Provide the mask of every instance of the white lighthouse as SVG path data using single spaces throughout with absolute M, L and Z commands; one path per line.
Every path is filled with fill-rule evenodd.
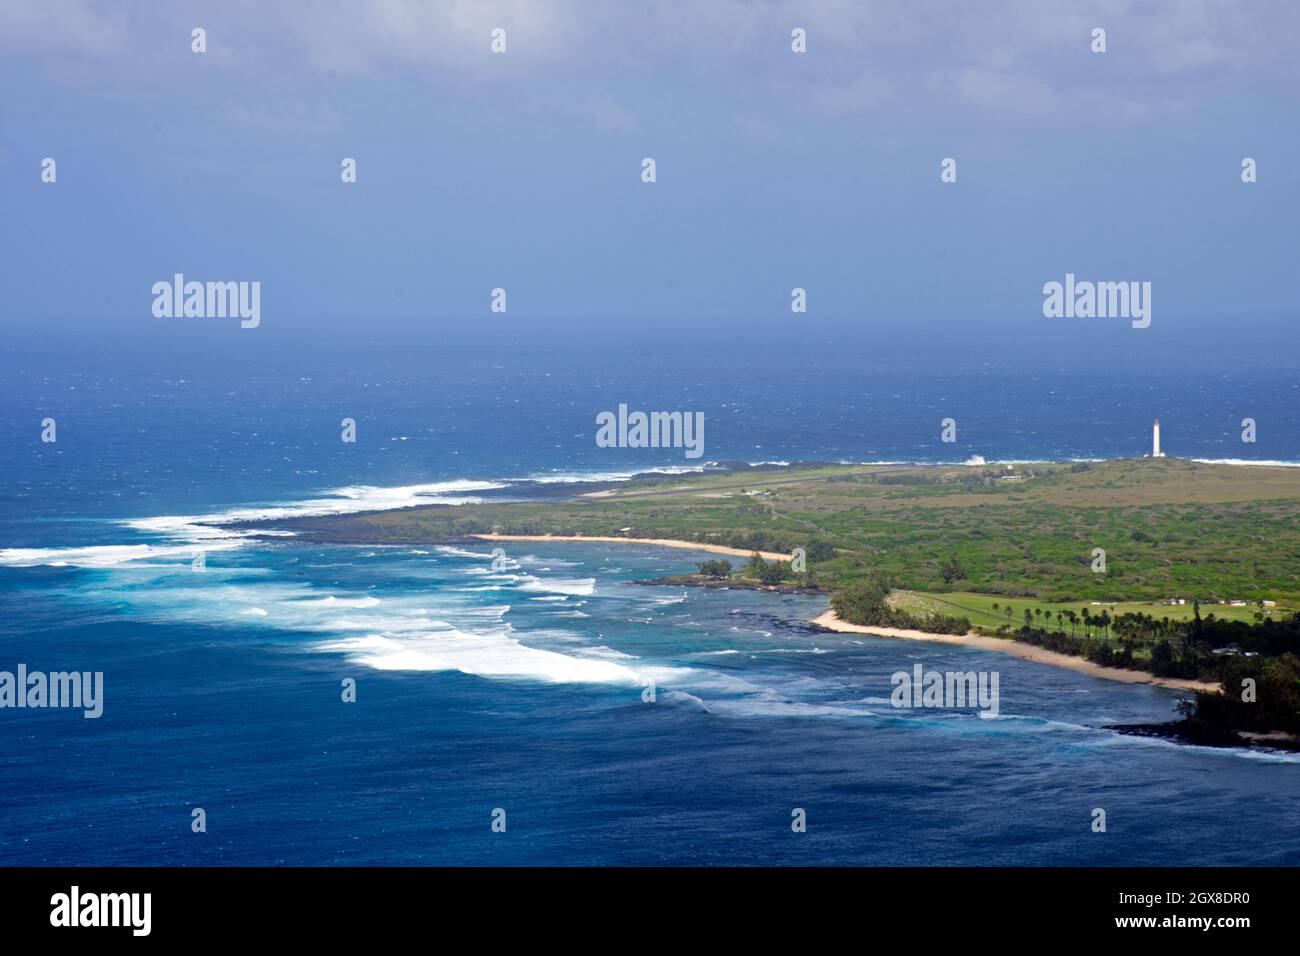
M 1153 444 L 1152 457 L 1155 458 L 1165 457 L 1160 447 L 1160 424 L 1158 418 L 1154 420 L 1153 429 Z

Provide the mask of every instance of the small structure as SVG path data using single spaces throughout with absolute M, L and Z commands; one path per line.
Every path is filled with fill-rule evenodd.
M 1155 418 L 1153 426 L 1153 445 L 1152 458 L 1166 457 L 1160 447 L 1160 426 L 1159 419 Z

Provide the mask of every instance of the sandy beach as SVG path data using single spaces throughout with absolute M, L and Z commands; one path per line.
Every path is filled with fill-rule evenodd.
M 721 554 L 738 557 L 749 558 L 755 551 L 719 545 L 668 539 L 656 539 L 613 536 L 541 535 L 513 535 L 488 533 L 472 535 L 481 540 L 505 541 L 535 541 L 540 542 L 555 541 L 636 544 L 657 546 Z M 791 561 L 792 555 L 777 552 L 759 551 L 763 559 L 770 561 Z
M 914 630 L 854 625 L 840 620 L 831 609 L 811 622 L 832 631 L 959 645 L 1004 653 L 1026 660 L 1069 669 L 1104 679 L 1133 684 L 1150 684 L 1188 691 L 1217 691 L 1222 688 L 1218 683 L 1174 678 L 1158 678 L 1142 672 L 1099 665 L 1082 658 L 1007 639 L 970 634 L 962 635 L 935 634 Z

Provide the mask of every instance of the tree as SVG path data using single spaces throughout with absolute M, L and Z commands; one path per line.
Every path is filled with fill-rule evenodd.
M 856 581 L 833 594 L 831 602 L 836 615 L 843 620 L 857 624 L 915 629 L 932 633 L 965 634 L 970 630 L 969 618 L 934 614 L 915 615 L 891 606 L 888 601 L 890 588 L 883 578 L 873 576 L 864 580 Z
M 966 578 L 966 574 L 957 556 L 954 552 L 947 559 L 941 567 L 941 574 L 945 584 L 951 584 L 955 581 Z
M 808 543 L 806 550 L 806 557 L 809 563 L 833 560 L 837 555 L 837 550 L 833 545 L 826 541 L 818 539 L 814 539 Z
M 1168 641 L 1161 641 L 1151 648 L 1151 672 L 1158 676 L 1166 676 L 1172 674 L 1174 669 L 1174 652 Z
M 730 562 L 725 560 L 712 560 L 696 564 L 700 574 L 712 578 L 726 578 L 732 573 L 732 566 Z
M 782 583 L 790 572 L 790 563 L 777 561 L 778 562 L 764 563 L 758 574 L 760 582 L 766 585 L 774 585 Z
M 843 620 L 862 625 L 883 625 L 888 623 L 890 619 L 887 602 L 888 588 L 879 578 L 872 577 L 867 579 L 854 582 L 842 590 L 835 593 L 832 598 L 832 606 L 837 616 Z

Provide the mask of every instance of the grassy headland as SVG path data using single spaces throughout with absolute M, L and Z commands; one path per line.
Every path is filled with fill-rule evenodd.
M 818 556 L 807 565 L 817 581 L 833 590 L 874 571 L 901 589 L 923 593 L 968 592 L 1051 603 L 1160 601 L 1180 597 L 1207 605 L 1222 600 L 1300 602 L 1300 469 L 1200 464 L 1172 459 L 1140 459 L 1088 464 L 936 467 L 864 466 L 717 474 L 631 482 L 598 496 L 540 502 L 497 502 L 451 508 L 439 506 L 298 521 L 299 530 L 376 543 L 450 540 L 486 532 L 672 539 L 787 554 L 801 546 Z M 1106 550 L 1106 573 L 1093 572 L 1093 548 Z

